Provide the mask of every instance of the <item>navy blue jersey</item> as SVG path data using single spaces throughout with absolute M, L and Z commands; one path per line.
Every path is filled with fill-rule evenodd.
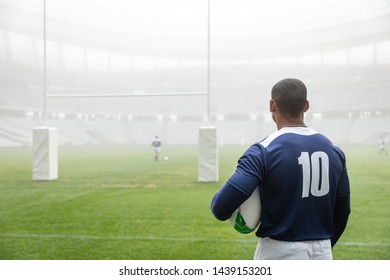
M 334 223 L 334 211 L 337 197 L 348 197 L 348 209 L 349 207 L 349 181 L 346 168 L 346 161 L 344 153 L 327 138 L 323 135 L 307 127 L 285 127 L 272 134 L 260 142 L 251 146 L 239 160 L 236 171 L 214 198 L 212 208 L 217 209 L 227 208 L 223 201 L 228 202 L 227 198 L 233 194 L 232 190 L 236 190 L 236 199 L 241 196 L 241 200 L 251 195 L 255 188 L 259 187 L 261 196 L 262 210 L 261 224 L 256 233 L 257 237 L 270 237 L 274 239 L 286 241 L 320 240 L 332 238 Z M 229 209 L 228 215 L 220 219 L 224 219 L 235 209 Z M 215 209 L 214 214 L 219 211 Z
M 158 147 L 162 146 L 161 145 L 161 141 L 158 139 L 154 139 L 152 143 L 152 146 L 157 148 Z

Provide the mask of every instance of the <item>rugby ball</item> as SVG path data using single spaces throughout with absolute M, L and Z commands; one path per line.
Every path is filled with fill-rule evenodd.
M 261 219 L 261 205 L 259 188 L 257 187 L 253 193 L 232 215 L 229 220 L 234 229 L 243 234 L 249 233 L 256 229 L 260 223 Z

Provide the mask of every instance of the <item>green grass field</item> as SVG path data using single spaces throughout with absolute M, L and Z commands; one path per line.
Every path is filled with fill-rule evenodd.
M 0 259 L 23 260 L 39 259 L 110 260 L 132 259 L 153 260 L 199 260 L 252 259 L 257 240 L 254 234 L 241 235 L 234 231 L 228 222 L 217 221 L 210 212 L 210 199 L 235 169 L 237 160 L 245 148 L 237 146 L 225 146 L 220 148 L 220 183 L 197 183 L 197 146 L 165 146 L 161 155 L 169 155 L 169 161 L 154 162 L 152 147 L 134 147 L 121 147 L 59 148 L 59 180 L 43 182 L 32 181 L 32 153 L 30 149 L 0 149 Z M 334 249 L 334 259 L 367 260 L 390 259 L 390 156 L 379 156 L 376 147 L 352 147 L 343 147 L 347 154 L 352 196 L 352 211 L 346 231 Z

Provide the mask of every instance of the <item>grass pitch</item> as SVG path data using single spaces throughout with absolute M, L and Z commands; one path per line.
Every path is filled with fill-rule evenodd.
M 217 221 L 210 212 L 210 202 L 213 195 L 235 170 L 237 160 L 246 147 L 226 146 L 220 148 L 220 183 L 197 183 L 197 146 L 169 146 L 163 148 L 161 160 L 157 163 L 153 159 L 152 147 L 133 147 L 76 147 L 59 149 L 59 180 L 34 183 L 31 172 L 32 153 L 30 149 L 0 149 L 1 168 L 0 189 L 0 259 L 50 259 L 99 260 L 103 259 L 118 260 L 122 259 L 163 260 L 252 259 L 257 240 L 254 234 L 242 235 L 234 231 L 228 222 Z M 334 249 L 334 258 L 355 260 L 390 259 L 390 156 L 379 156 L 376 147 L 344 147 L 347 156 L 352 195 L 352 212 L 346 231 Z M 168 162 L 162 159 L 168 155 Z

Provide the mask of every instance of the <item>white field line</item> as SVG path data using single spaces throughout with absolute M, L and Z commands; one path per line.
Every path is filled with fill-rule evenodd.
M 127 240 L 150 241 L 180 241 L 197 242 L 201 241 L 224 242 L 251 243 L 255 243 L 258 241 L 254 239 L 237 239 L 203 238 L 197 238 L 175 237 L 168 237 L 146 236 L 96 236 L 92 235 L 54 234 L 38 234 L 0 233 L 0 237 L 21 238 L 25 238 L 58 239 L 70 239 L 93 240 Z
M 11 233 L 0 233 L 0 237 L 19 238 L 29 238 L 52 239 L 69 239 L 92 240 L 125 240 L 152 241 L 174 241 L 197 242 L 220 242 L 243 243 L 256 243 L 258 239 L 236 239 L 216 238 L 212 238 L 170 237 L 165 237 L 147 236 L 143 237 L 137 236 L 105 236 L 83 235 L 52 234 L 45 234 Z M 346 246 L 355 246 L 378 247 L 390 247 L 390 243 L 384 242 L 338 242 L 337 245 Z

